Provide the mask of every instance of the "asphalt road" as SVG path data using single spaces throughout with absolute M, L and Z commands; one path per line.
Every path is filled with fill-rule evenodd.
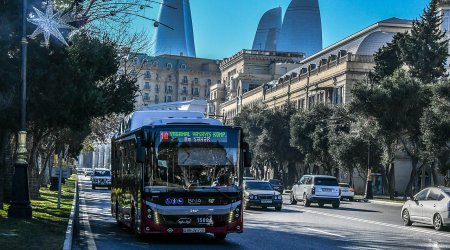
M 221 249 L 450 249 L 450 230 L 446 229 L 442 232 L 437 232 L 430 226 L 416 224 L 411 227 L 403 227 L 400 215 L 400 207 L 357 202 L 342 202 L 340 209 L 332 209 L 330 205 L 320 208 L 314 204 L 310 208 L 305 208 L 300 205 L 288 205 L 288 196 L 284 195 L 284 203 L 282 211 L 277 212 L 272 209 L 253 209 L 244 211 L 244 234 L 229 234 L 224 242 L 216 241 L 213 236 L 204 234 L 194 235 L 160 235 L 147 239 L 140 239 L 133 235 L 131 231 L 118 225 L 110 213 L 109 189 L 92 190 L 90 181 L 82 176 L 80 183 L 80 221 L 75 235 L 74 249 Z

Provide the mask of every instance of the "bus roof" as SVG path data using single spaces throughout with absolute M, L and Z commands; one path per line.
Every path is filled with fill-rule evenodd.
M 140 128 L 144 126 L 157 125 L 180 124 L 196 124 L 213 125 L 220 126 L 224 124 L 218 120 L 206 118 L 202 112 L 190 111 L 168 110 L 143 110 L 141 111 L 136 111 L 132 113 L 125 117 L 121 125 L 119 134 L 122 134 Z

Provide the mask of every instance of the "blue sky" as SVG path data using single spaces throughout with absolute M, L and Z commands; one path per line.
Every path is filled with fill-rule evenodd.
M 266 10 L 276 7 L 281 6 L 284 14 L 291 0 L 190 0 L 193 23 L 197 57 L 216 59 L 220 59 L 231 56 L 242 49 L 251 49 L 255 32 L 260 18 Z M 319 0 L 321 12 L 323 43 L 324 48 L 378 21 L 393 17 L 408 19 L 418 19 L 430 0 Z M 146 29 L 150 28 L 150 33 L 154 32 L 154 27 L 150 21 L 140 20 L 136 25 Z M 150 17 L 157 18 L 157 5 L 154 10 L 145 14 Z

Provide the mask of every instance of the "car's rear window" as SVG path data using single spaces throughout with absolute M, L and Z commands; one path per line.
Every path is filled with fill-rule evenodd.
M 339 186 L 339 185 L 336 179 L 330 178 L 322 178 L 318 177 L 320 178 L 315 178 L 314 183 L 315 185 L 328 186 Z
M 102 171 L 96 170 L 94 174 L 96 176 L 111 176 L 111 172 L 109 171 Z
M 351 187 L 347 184 L 339 184 L 340 187 Z

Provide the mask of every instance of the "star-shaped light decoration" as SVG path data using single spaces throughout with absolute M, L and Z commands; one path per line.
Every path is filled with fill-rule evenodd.
M 34 7 L 33 8 L 38 16 L 33 15 L 26 19 L 31 23 L 37 25 L 36 30 L 28 37 L 35 39 L 37 35 L 42 34 L 44 35 L 45 43 L 48 47 L 50 35 L 52 35 L 68 47 L 68 45 L 66 41 L 61 33 L 59 29 L 66 29 L 75 30 L 76 28 L 68 24 L 66 24 L 77 20 L 71 12 L 69 12 L 63 15 L 61 11 L 54 14 L 53 6 L 54 7 L 53 1 L 50 0 L 47 5 L 45 14 L 41 11 Z

